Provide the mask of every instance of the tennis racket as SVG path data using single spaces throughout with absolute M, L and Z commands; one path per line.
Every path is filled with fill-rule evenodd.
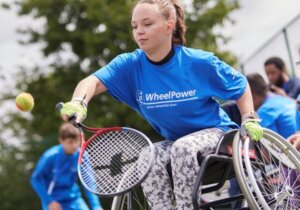
M 155 152 L 154 146 L 147 136 L 135 129 L 124 127 L 98 128 L 94 128 L 88 127 L 81 123 L 77 124 L 73 124 L 80 129 L 81 137 L 81 147 L 78 162 L 78 172 L 80 180 L 85 187 L 90 191 L 102 197 L 110 197 L 122 194 L 130 190 L 141 183 L 146 177 L 153 164 Z M 60 111 L 64 103 L 58 103 L 55 108 Z M 86 140 L 85 132 L 91 132 L 91 136 Z

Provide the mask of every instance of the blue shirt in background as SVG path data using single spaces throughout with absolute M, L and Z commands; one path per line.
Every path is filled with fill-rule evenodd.
M 79 154 L 79 151 L 78 151 L 71 155 L 66 155 L 61 145 L 57 145 L 49 149 L 42 155 L 37 164 L 33 173 L 32 173 L 30 181 L 32 186 L 40 198 L 43 206 L 43 210 L 47 210 L 47 207 L 50 202 L 55 201 L 61 204 L 64 210 L 87 210 L 89 209 L 86 204 L 82 199 L 80 189 L 77 183 L 78 179 L 77 168 L 77 162 Z M 86 195 L 89 201 L 92 210 L 97 210 L 101 209 L 101 205 L 97 196 L 88 191 L 89 190 L 84 189 Z
M 265 127 L 272 130 L 276 132 L 285 138 L 287 138 L 293 134 L 297 131 L 297 104 L 292 100 L 286 97 L 276 95 L 270 92 L 267 97 L 261 106 L 257 111 L 258 115 L 263 120 L 260 122 L 261 126 Z
M 181 46 L 174 46 L 175 53 L 171 59 L 160 65 L 150 62 L 143 51 L 139 49 L 131 53 L 126 53 L 117 57 L 107 65 L 96 72 L 94 74 L 106 87 L 111 95 L 118 100 L 128 105 L 136 111 L 148 121 L 157 132 L 166 138 L 171 140 L 175 140 L 183 136 L 196 131 L 207 128 L 217 127 L 225 131 L 231 128 L 236 128 L 237 126 L 220 107 L 215 98 L 219 98 L 225 100 L 235 100 L 241 97 L 246 88 L 247 81 L 245 77 L 227 64 L 221 61 L 211 53 Z
M 289 97 L 294 98 L 296 99 L 297 97 L 300 93 L 300 79 L 298 78 L 293 78 L 289 79 L 284 85 L 283 88 Z

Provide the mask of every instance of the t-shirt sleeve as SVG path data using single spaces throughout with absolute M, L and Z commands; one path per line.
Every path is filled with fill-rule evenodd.
M 51 168 L 51 160 L 50 156 L 47 152 L 43 154 L 37 164 L 30 178 L 30 181 L 33 188 L 36 192 L 40 198 L 43 204 L 47 204 L 48 205 L 53 199 L 47 192 L 49 186 L 47 184 L 45 178 L 46 174 L 50 173 Z
M 209 73 L 208 71 L 209 77 L 209 82 L 214 91 L 212 93 L 214 96 L 224 100 L 236 100 L 240 98 L 246 90 L 247 82 L 246 78 L 239 72 L 232 67 L 220 60 L 216 57 L 215 56 L 211 56 L 209 66 L 210 64 Z
M 84 187 L 83 188 L 83 189 L 88 200 L 92 210 L 99 210 L 103 207 L 102 206 L 100 202 L 98 197 L 94 194 L 88 190 Z
M 107 65 L 92 74 L 97 77 L 105 86 L 107 89 L 109 94 L 119 101 L 123 102 L 133 107 L 136 106 L 136 102 L 134 93 L 134 85 L 132 72 L 133 72 L 135 64 L 136 63 L 132 55 L 126 53 L 118 56 L 114 59 Z

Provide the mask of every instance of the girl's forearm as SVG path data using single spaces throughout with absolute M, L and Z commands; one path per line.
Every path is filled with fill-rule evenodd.
M 90 76 L 89 76 L 79 82 L 74 91 L 72 98 L 72 100 L 77 100 L 84 99 L 84 102 L 87 103 L 92 99 L 94 95 L 99 94 L 106 91 L 107 89 L 99 79 L 92 75 Z

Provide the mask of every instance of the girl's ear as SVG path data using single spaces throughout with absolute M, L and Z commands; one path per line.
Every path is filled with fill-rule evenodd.
M 175 29 L 175 24 L 176 24 L 174 20 L 172 19 L 171 19 L 166 22 L 167 32 L 168 34 L 172 34 Z

